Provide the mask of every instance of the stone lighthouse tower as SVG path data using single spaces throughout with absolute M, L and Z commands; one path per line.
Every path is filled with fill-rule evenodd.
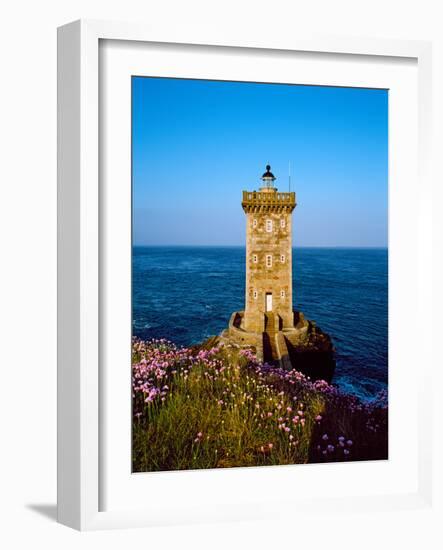
M 266 170 L 261 179 L 262 183 L 259 191 L 243 191 L 242 207 L 246 215 L 246 290 L 244 320 L 244 330 L 260 334 L 267 329 L 278 331 L 291 328 L 295 325 L 292 304 L 292 213 L 296 205 L 295 192 L 279 192 L 275 186 L 276 178 L 271 171 L 271 166 L 267 165 Z
M 242 207 L 246 215 L 246 285 L 245 310 L 232 312 L 228 327 L 220 335 L 221 341 L 229 345 L 256 349 L 257 359 L 281 366 L 286 369 L 296 368 L 314 379 L 319 378 L 330 381 L 335 367 L 334 350 L 330 337 L 319 329 L 314 322 L 305 319 L 303 313 L 293 310 L 292 279 L 292 213 L 296 205 L 296 197 L 294 192 L 279 192 L 275 186 L 276 178 L 271 171 L 271 166 L 267 165 L 261 180 L 259 191 L 243 191 Z

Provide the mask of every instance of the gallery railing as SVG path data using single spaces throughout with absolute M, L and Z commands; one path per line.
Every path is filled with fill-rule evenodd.
M 256 204 L 265 205 L 285 205 L 292 206 L 296 204 L 295 192 L 276 192 L 272 193 L 266 192 L 253 192 L 243 191 L 243 199 L 242 203 L 245 205 L 258 205 Z

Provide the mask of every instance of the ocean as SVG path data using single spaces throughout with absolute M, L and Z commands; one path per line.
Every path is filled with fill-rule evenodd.
M 388 387 L 388 249 L 325 248 L 293 248 L 293 306 L 331 336 L 336 350 L 337 365 L 333 382 L 345 391 L 368 401 Z M 133 335 L 144 339 L 165 338 L 183 346 L 198 343 L 210 336 L 219 334 L 227 325 L 232 312 L 244 309 L 245 275 L 245 247 L 137 247 L 133 247 L 132 278 Z

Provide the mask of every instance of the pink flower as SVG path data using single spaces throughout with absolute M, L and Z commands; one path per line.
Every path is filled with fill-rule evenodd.
M 325 434 L 322 436 L 322 440 L 326 441 L 328 440 L 328 436 L 329 435 Z
M 347 440 L 346 442 L 348 446 L 352 446 L 353 445 L 353 441 L 351 440 Z
M 317 415 L 315 418 L 316 421 L 320 422 L 322 420 L 322 416 L 321 415 Z
M 349 455 L 350 451 L 346 449 L 343 450 L 345 451 L 343 451 L 345 455 Z
M 268 443 L 269 450 L 270 448 L 272 451 L 273 446 L 273 443 Z

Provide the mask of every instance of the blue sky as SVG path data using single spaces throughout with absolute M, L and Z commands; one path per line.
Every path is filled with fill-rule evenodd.
M 266 164 L 271 164 L 279 190 L 288 191 L 288 163 L 291 162 L 292 188 L 297 194 L 297 206 L 293 214 L 293 242 L 295 246 L 387 246 L 388 152 L 388 91 L 380 90 L 137 77 L 132 77 L 133 185 L 133 241 L 135 245 L 245 245 L 245 217 L 241 207 L 242 190 L 257 190 Z

